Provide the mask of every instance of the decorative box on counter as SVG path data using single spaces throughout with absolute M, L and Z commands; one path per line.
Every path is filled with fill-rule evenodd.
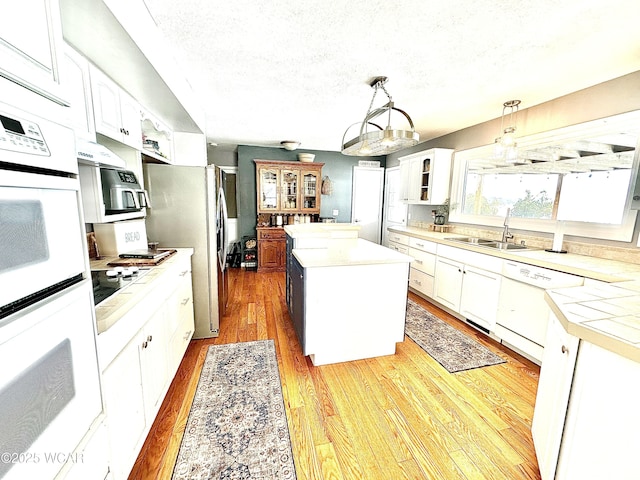
M 100 254 L 101 255 L 117 255 L 131 251 L 141 249 L 147 249 L 147 237 L 145 223 L 144 219 L 140 219 L 101 224 L 94 224 L 94 231 Z

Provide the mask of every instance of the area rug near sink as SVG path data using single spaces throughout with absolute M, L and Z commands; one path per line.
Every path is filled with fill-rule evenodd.
M 426 310 L 416 303 L 408 299 L 405 329 L 405 333 L 432 357 L 442 365 L 448 372 L 452 373 L 487 366 L 505 363 L 505 360 L 492 352 L 485 347 Z
M 273 340 L 258 341 L 209 346 L 186 426 L 173 474 L 172 480 L 215 479 L 296 479 L 285 409 Z

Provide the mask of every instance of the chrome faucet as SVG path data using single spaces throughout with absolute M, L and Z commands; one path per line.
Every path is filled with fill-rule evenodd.
M 509 238 L 510 239 L 514 238 L 514 236 L 509 230 L 509 222 L 511 210 L 511 208 L 508 208 L 506 214 L 504 222 L 504 229 L 502 235 L 502 242 L 507 242 Z

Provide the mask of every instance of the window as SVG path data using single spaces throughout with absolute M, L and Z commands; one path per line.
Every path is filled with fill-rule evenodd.
M 509 208 L 514 221 L 513 228 L 544 232 L 554 232 L 559 221 L 563 221 L 564 232 L 570 235 L 630 241 L 633 234 L 636 212 L 630 208 L 638 167 L 636 148 L 640 126 L 640 111 L 609 118 L 518 139 L 518 157 L 514 163 L 495 156 L 493 146 L 485 146 L 455 153 L 452 189 L 452 209 L 450 221 L 492 226 L 500 226 Z

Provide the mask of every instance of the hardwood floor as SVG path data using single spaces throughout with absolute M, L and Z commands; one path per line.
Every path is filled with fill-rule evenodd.
M 221 334 L 218 338 L 192 341 L 129 479 L 165 479 L 170 477 L 208 345 L 274 338 L 277 353 L 297 476 L 299 480 L 482 479 L 540 479 L 530 431 L 539 373 L 537 366 L 411 293 L 412 299 L 477 340 L 507 360 L 505 364 L 450 374 L 410 339 L 398 344 L 396 355 L 316 367 L 303 357 L 286 309 L 284 273 L 259 273 L 231 268 L 229 306 L 220 326 Z

